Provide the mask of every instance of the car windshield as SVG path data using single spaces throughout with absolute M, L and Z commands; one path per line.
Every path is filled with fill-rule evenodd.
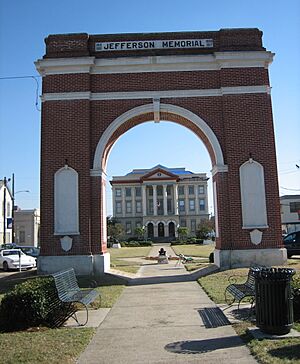
M 24 254 L 19 250 L 4 250 L 3 252 L 3 256 L 15 255 L 19 255 L 20 251 L 22 253 L 20 254 Z
M 39 255 L 39 248 L 33 247 L 20 247 L 20 248 L 25 254 L 37 256 Z

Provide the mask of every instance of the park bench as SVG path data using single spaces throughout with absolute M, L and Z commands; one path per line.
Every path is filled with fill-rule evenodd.
M 238 303 L 238 309 L 239 311 L 241 301 L 246 297 L 250 298 L 251 308 L 252 309 L 255 299 L 255 278 L 253 274 L 252 273 L 252 268 L 250 268 L 248 272 L 247 280 L 243 283 L 239 283 L 233 282 L 234 277 L 233 276 L 229 277 L 229 282 L 232 282 L 226 287 L 225 292 L 225 300 L 228 305 L 232 305 L 233 303 L 237 301 Z M 228 293 L 232 296 L 230 300 Z
M 52 274 L 54 279 L 59 301 L 65 305 L 63 316 L 56 320 L 57 323 L 56 326 L 61 326 L 70 316 L 77 322 L 79 326 L 85 326 L 88 321 L 88 305 L 94 301 L 99 295 L 99 292 L 94 289 L 80 289 L 78 285 L 74 269 L 70 267 L 70 269 Z M 86 312 L 86 320 L 83 324 L 79 323 L 76 315 L 76 311 L 78 311 L 78 304 L 84 305 Z

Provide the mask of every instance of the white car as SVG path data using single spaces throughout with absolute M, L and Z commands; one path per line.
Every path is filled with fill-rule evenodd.
M 36 267 L 36 259 L 23 253 L 20 249 L 5 249 L 0 251 L 0 268 L 3 268 L 4 271 L 8 271 L 10 269 L 19 269 L 20 265 L 20 259 L 21 261 L 21 269 L 31 269 L 35 267 Z

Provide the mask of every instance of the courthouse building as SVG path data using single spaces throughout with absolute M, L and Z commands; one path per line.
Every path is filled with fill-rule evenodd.
M 201 220 L 209 217 L 208 209 L 207 186 L 207 177 L 205 173 L 194 173 L 183 168 L 168 168 L 161 165 L 158 165 L 150 169 L 135 169 L 123 176 L 114 176 L 111 182 L 112 187 L 113 205 L 113 217 L 124 226 L 126 237 L 130 237 L 135 235 L 135 228 L 145 226 L 145 237 L 156 240 L 170 240 L 176 237 L 178 227 L 187 227 L 190 235 L 195 235 L 197 227 Z

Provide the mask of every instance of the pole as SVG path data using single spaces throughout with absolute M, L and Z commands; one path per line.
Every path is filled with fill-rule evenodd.
M 11 213 L 12 219 L 12 243 L 15 243 L 15 234 L 14 229 L 15 231 L 14 227 L 15 229 L 14 217 L 15 201 L 15 195 L 14 197 L 15 192 L 14 179 L 14 172 L 12 175 L 12 215 Z
M 3 244 L 6 244 L 6 185 L 7 181 L 5 176 L 4 178 L 4 185 L 3 194 L 4 192 L 3 201 Z
M 20 248 L 18 253 L 19 255 L 19 272 L 21 272 L 21 249 Z

